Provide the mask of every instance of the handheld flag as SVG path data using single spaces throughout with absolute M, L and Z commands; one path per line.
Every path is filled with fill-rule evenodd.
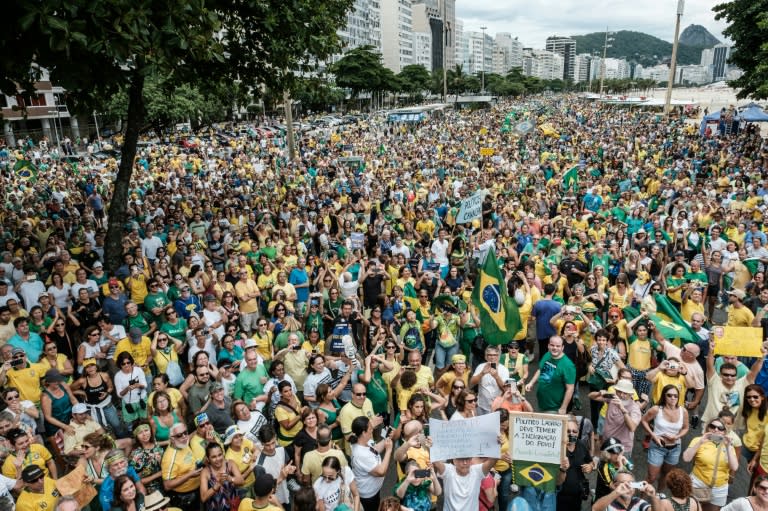
M 556 492 L 557 480 L 556 476 L 559 469 L 559 465 L 545 464 L 540 463 L 515 460 L 513 463 L 513 481 L 520 486 L 530 486 L 545 492 Z
M 761 262 L 759 258 L 747 258 L 740 262 L 746 267 L 750 274 L 750 275 L 754 276 L 759 270 Z
M 578 171 L 579 167 L 577 165 L 567 170 L 563 175 L 562 181 L 563 185 L 563 189 L 566 190 L 570 189 L 578 180 Z
M 495 252 L 492 248 L 479 272 L 472 295 L 472 301 L 479 311 L 481 323 L 481 330 L 488 344 L 493 345 L 499 345 L 507 343 L 519 332 L 522 327 L 518 308 L 514 301 L 508 296 L 505 283 L 497 263 Z
M 406 282 L 403 291 L 403 297 L 406 307 L 414 310 L 418 310 L 419 306 L 418 294 L 417 293 L 414 286 L 411 282 Z
M 30 161 L 25 159 L 17 161 L 13 168 L 14 171 L 17 176 L 25 180 L 35 180 L 38 174 L 38 170 L 36 166 Z
M 700 339 L 698 335 L 692 328 L 682 317 L 677 309 L 669 300 L 666 296 L 660 293 L 654 293 L 654 299 L 656 303 L 658 320 L 652 317 L 654 323 L 664 337 L 668 339 L 678 338 L 685 342 L 696 342 Z

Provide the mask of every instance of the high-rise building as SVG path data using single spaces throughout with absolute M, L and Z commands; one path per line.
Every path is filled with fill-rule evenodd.
M 413 31 L 413 57 L 412 64 L 422 65 L 425 69 L 429 71 L 433 70 L 432 55 L 432 45 L 433 37 L 431 32 L 425 32 Z
M 724 80 L 726 78 L 728 71 L 728 58 L 730 57 L 731 47 L 725 44 L 718 44 L 713 49 L 712 77 L 716 81 Z
M 456 18 L 453 33 L 455 34 L 455 38 L 453 47 L 453 51 L 447 47 L 446 62 L 447 69 L 454 69 L 456 64 L 463 64 L 463 57 L 466 44 L 465 39 L 465 34 L 462 20 Z M 452 53 L 453 60 L 450 59 Z M 466 73 L 466 66 L 464 70 Z M 448 63 L 454 63 L 451 65 Z
M 547 37 L 545 49 L 551 52 L 556 53 L 562 57 L 564 62 L 564 69 L 562 79 L 567 80 L 575 81 L 576 42 L 572 39 L 568 37 L 554 36 Z
M 437 6 L 437 2 L 434 2 L 434 6 L 427 2 L 412 4 L 413 22 L 413 32 L 430 33 L 430 55 L 429 60 L 431 66 L 426 69 L 434 71 L 443 68 L 443 20 Z M 418 55 L 417 52 L 422 52 L 424 48 L 414 46 L 414 63 L 422 63 L 426 61 L 426 57 L 422 55 Z
M 381 0 L 380 7 L 381 31 L 381 40 L 380 45 L 384 66 L 397 73 L 404 67 L 413 62 L 413 28 L 411 0 Z
M 494 42 L 494 48 L 492 69 L 494 73 L 505 74 L 511 69 L 515 67 L 522 67 L 522 51 L 523 45 L 516 37 L 514 38 L 508 33 L 497 33 Z
M 452 69 L 455 65 L 456 47 L 458 40 L 458 31 L 456 15 L 456 0 L 434 0 L 437 4 L 437 8 L 445 24 L 446 39 L 445 40 L 446 51 L 445 62 L 447 69 Z
M 379 0 L 354 0 L 354 4 L 347 14 L 347 21 L 344 27 L 338 30 L 338 34 L 343 42 L 345 52 L 358 47 L 366 45 L 373 46 L 376 50 L 381 51 L 381 28 L 380 7 Z
M 584 53 L 576 55 L 574 69 L 574 83 L 578 83 L 589 82 L 591 78 L 591 70 L 594 61 L 593 56 L 587 53 Z
M 482 72 L 491 73 L 493 69 L 493 51 L 494 53 L 493 39 L 487 34 L 484 36 L 482 32 L 472 31 L 464 32 L 462 42 L 461 62 L 464 72 L 468 74 L 474 74 Z
M 562 56 L 556 53 L 545 50 L 541 50 L 528 48 L 524 48 L 523 53 L 523 72 L 525 75 L 537 77 L 544 80 L 562 79 L 564 66 L 564 60 Z

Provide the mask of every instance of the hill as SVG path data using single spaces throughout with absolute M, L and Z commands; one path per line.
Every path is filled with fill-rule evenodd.
M 610 43 L 611 47 L 607 49 L 607 58 L 623 58 L 630 62 L 634 62 L 646 66 L 652 66 L 660 63 L 667 62 L 671 59 L 672 47 L 671 43 L 645 33 L 624 30 L 616 32 L 611 36 L 614 40 Z M 605 35 L 604 31 L 571 37 L 576 41 L 576 53 L 596 53 L 602 57 Z M 678 50 L 678 64 L 699 64 L 702 48 L 680 44 Z
M 684 29 L 679 38 L 680 44 L 684 44 L 688 46 L 704 48 L 710 48 L 720 43 L 721 42 L 704 27 L 700 25 L 691 24 Z

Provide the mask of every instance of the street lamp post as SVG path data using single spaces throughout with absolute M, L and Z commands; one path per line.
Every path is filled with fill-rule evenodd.
M 676 21 L 669 75 L 664 107 L 664 115 L 668 116 L 671 109 L 671 100 L 672 92 L 676 71 L 676 61 L 679 42 L 679 34 L 681 19 L 684 9 L 684 0 L 678 0 L 676 16 Z
M 56 140 L 56 147 L 58 151 L 60 148 L 60 141 L 57 122 L 56 123 L 56 118 L 52 118 Z M 51 115 L 55 113 L 58 118 L 58 106 L 56 110 L 49 110 L 46 112 L 50 115 Z
M 480 28 L 482 32 L 482 50 L 481 73 L 481 93 L 485 93 L 484 85 L 485 65 L 485 31 L 487 30 L 487 26 L 481 26 Z
M 447 60 L 448 38 L 449 36 L 447 22 L 447 15 L 446 0 L 442 0 L 442 30 L 443 34 L 442 43 L 442 57 L 443 79 L 443 101 L 447 103 Z
M 609 43 L 614 39 L 609 37 L 612 34 L 606 29 L 602 60 L 601 61 L 601 65 L 600 88 L 599 93 L 602 98 L 604 91 L 603 91 L 605 75 L 606 70 L 606 66 L 605 62 L 607 54 L 607 49 L 612 46 Z

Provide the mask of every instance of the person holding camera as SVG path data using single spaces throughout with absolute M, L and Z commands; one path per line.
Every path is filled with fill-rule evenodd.
M 144 371 L 135 366 L 133 358 L 130 353 L 123 351 L 118 354 L 116 360 L 119 370 L 114 377 L 114 384 L 117 395 L 122 399 L 122 418 L 124 423 L 129 424 L 138 419 L 147 417 L 146 391 L 147 383 Z
M 599 499 L 592 505 L 592 511 L 617 511 L 622 510 L 647 511 L 651 509 L 659 509 L 660 501 L 653 486 L 645 482 L 636 482 L 633 474 L 627 470 L 622 470 L 617 473 L 611 486 L 612 490 L 610 493 Z M 647 496 L 651 501 L 650 503 L 634 494 L 638 490 Z
M 683 461 L 688 462 L 693 461 L 692 479 L 694 496 L 702 505 L 703 511 L 717 511 L 727 502 L 730 473 L 738 471 L 738 458 L 729 436 L 726 435 L 726 426 L 720 418 L 714 418 L 708 424 L 704 434 L 691 440 L 689 446 L 683 453 Z
M 574 502 L 590 499 L 590 490 L 588 476 L 595 468 L 589 447 L 580 440 L 580 423 L 575 417 L 570 416 L 566 425 L 567 440 L 565 453 L 566 459 L 560 470 L 562 479 L 557 494 L 557 509 L 566 509 L 574 507 Z

